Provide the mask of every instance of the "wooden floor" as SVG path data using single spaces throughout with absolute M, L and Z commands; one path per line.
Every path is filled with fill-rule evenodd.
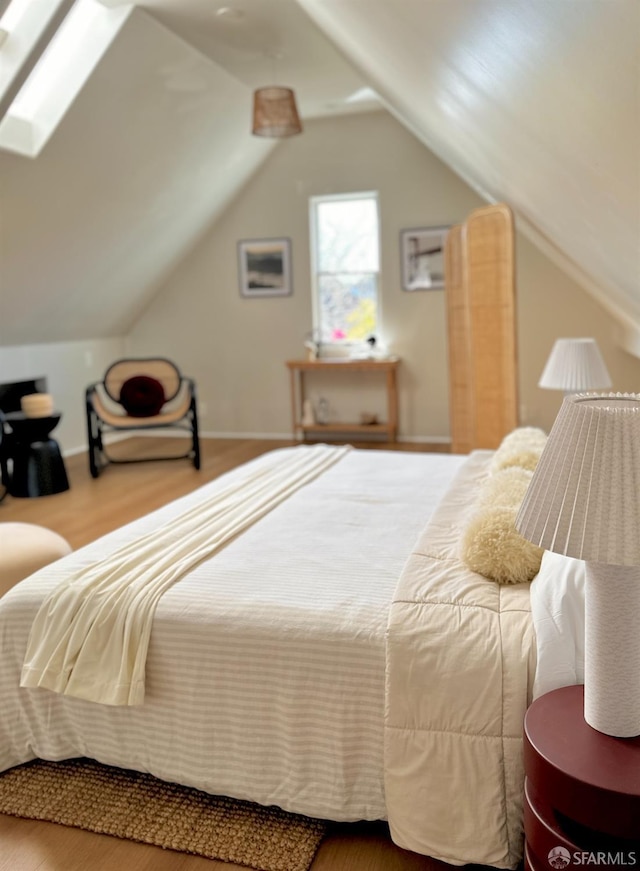
M 76 548 L 204 484 L 237 465 L 272 449 L 293 444 L 289 441 L 216 439 L 203 441 L 203 463 L 199 473 L 186 460 L 109 466 L 96 481 L 90 477 L 85 454 L 68 458 L 66 462 L 71 487 L 68 492 L 35 499 L 19 499 L 8 497 L 0 505 L 0 521 L 16 521 L 41 524 L 60 533 Z M 18 819 L 0 814 L 0 871 L 168 871 L 232 871 L 240 866 L 195 857 L 52 824 Z M 385 823 L 332 824 L 313 862 L 312 871 L 451 871 L 451 866 L 397 848 L 391 841 Z M 111 447 L 113 455 L 139 456 L 151 450 L 161 454 L 183 446 L 184 440 L 156 439 L 132 439 Z M 367 443 L 357 447 L 382 449 L 447 451 L 443 446 Z

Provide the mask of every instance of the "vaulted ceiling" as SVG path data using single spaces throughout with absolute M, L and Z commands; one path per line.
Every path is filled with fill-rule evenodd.
M 123 334 L 152 296 L 165 274 L 212 224 L 277 143 L 247 135 L 251 90 L 275 77 L 295 88 L 303 119 L 384 106 L 487 200 L 509 202 L 521 228 L 619 319 L 621 343 L 640 357 L 640 5 L 634 0 L 230 0 L 141 0 L 36 159 L 0 149 L 0 343 L 18 344 Z M 121 0 L 80 0 L 119 10 Z

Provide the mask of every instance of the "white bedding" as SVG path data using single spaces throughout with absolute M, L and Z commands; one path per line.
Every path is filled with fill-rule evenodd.
M 534 698 L 560 687 L 584 683 L 585 631 L 585 582 L 586 570 L 584 561 L 545 551 L 539 573 L 531 583 L 531 608 L 536 637 L 537 651 L 537 668 L 533 691 Z
M 210 791 L 335 820 L 378 819 L 386 816 L 383 776 L 383 734 L 385 683 L 385 635 L 392 594 L 409 553 L 464 457 L 375 451 L 352 451 L 321 477 L 303 488 L 165 593 L 156 609 L 147 662 L 145 703 L 137 707 L 113 707 L 18 686 L 30 627 L 43 597 L 68 573 L 103 556 L 180 513 L 219 487 L 233 481 L 238 470 L 34 574 L 0 599 L 0 770 L 37 757 L 55 760 L 83 755 Z
M 138 537 L 92 565 L 71 573 L 44 599 L 32 625 L 21 678 L 21 687 L 42 688 L 102 704 L 129 705 L 144 703 L 147 651 L 157 603 L 165 592 L 286 499 L 343 458 L 349 447 L 306 445 L 293 452 L 274 451 L 259 464 L 245 465 L 241 481 L 237 474 L 227 488 L 219 489 L 145 536 Z
M 391 608 L 387 651 L 387 701 L 385 735 L 385 772 L 387 813 L 393 840 L 403 847 L 454 864 L 477 864 L 514 869 L 523 857 L 523 718 L 530 700 L 536 660 L 535 641 L 530 611 L 529 583 L 498 584 L 469 569 L 460 558 L 460 541 L 480 485 L 486 479 L 491 452 L 475 450 L 457 474 L 449 490 L 419 538 L 401 576 Z

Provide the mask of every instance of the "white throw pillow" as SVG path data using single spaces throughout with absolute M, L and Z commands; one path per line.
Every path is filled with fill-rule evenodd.
M 559 687 L 584 683 L 585 619 L 585 581 L 586 569 L 584 561 L 545 551 L 541 563 L 540 570 L 531 585 L 531 606 L 537 642 L 538 662 L 533 692 L 534 698 Z

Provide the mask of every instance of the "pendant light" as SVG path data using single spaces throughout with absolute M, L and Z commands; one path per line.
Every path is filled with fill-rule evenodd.
M 302 126 L 297 109 L 294 92 L 290 88 L 279 86 L 268 86 L 255 90 L 253 100 L 253 122 L 252 133 L 257 136 L 280 138 L 291 136 L 302 132 Z
M 294 91 L 288 87 L 273 85 L 255 89 L 253 97 L 253 118 L 252 131 L 253 135 L 274 138 L 284 138 L 301 133 L 303 129 L 297 109 Z M 275 70 L 276 62 L 282 58 L 281 54 L 272 52 L 269 56 L 273 63 L 273 78 L 276 79 Z

